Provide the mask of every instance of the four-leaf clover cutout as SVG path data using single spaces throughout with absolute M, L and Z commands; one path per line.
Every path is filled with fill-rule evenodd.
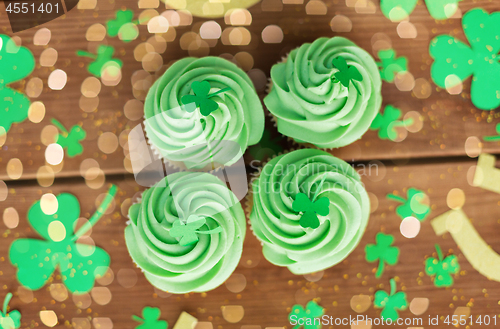
M 6 35 L 0 34 L 0 136 L 8 132 L 13 123 L 19 123 L 25 120 L 28 116 L 28 112 L 30 105 L 30 101 L 28 97 L 17 91 L 6 86 L 14 82 L 19 81 L 31 74 L 35 66 L 35 60 L 33 55 L 29 49 L 25 47 L 17 45 L 13 39 Z
M 112 46 L 100 45 L 97 49 L 97 53 L 93 54 L 85 51 L 77 51 L 77 55 L 93 59 L 92 63 L 88 65 L 87 71 L 97 77 L 101 77 L 102 73 L 109 67 L 121 68 L 123 66 L 123 62 L 119 59 L 112 58 L 115 50 Z
M 412 118 L 402 121 L 398 120 L 401 116 L 401 110 L 392 106 L 393 105 L 387 105 L 384 109 L 384 113 L 378 113 L 374 119 L 371 124 L 370 129 L 375 130 L 379 130 L 378 135 L 380 139 L 384 139 L 397 140 L 398 134 L 395 128 L 404 126 L 412 124 L 413 120 Z
M 378 56 L 381 60 L 381 62 L 376 62 L 380 70 L 381 78 L 388 82 L 393 82 L 397 73 L 403 72 L 407 71 L 407 57 L 396 57 L 396 53 L 394 49 L 388 49 L 384 50 L 380 50 L 378 53 Z
M 344 57 L 338 56 L 332 60 L 332 64 L 338 71 L 334 73 L 332 79 L 337 80 L 345 87 L 348 88 L 351 81 L 359 94 L 361 93 L 358 87 L 353 81 L 362 81 L 363 77 L 356 67 L 352 65 L 348 65 Z
M 384 269 L 386 263 L 390 265 L 395 265 L 398 261 L 400 251 L 398 247 L 392 246 L 395 238 L 391 235 L 387 235 L 381 232 L 376 235 L 376 244 L 367 244 L 365 247 L 365 257 L 368 262 L 374 262 L 379 260 L 379 265 L 375 277 L 380 278 L 383 273 Z
M 297 329 L 302 327 L 305 329 L 317 329 L 321 327 L 321 325 L 318 325 L 318 318 L 321 318 L 325 310 L 314 301 L 309 301 L 307 304 L 305 309 L 300 305 L 294 305 L 289 315 L 289 320 L 291 324 L 298 323 L 292 329 Z
M 480 7 L 467 12 L 463 17 L 462 24 L 466 38 L 470 41 L 470 47 L 461 41 L 448 35 L 441 35 L 433 39 L 430 44 L 430 54 L 435 60 L 431 68 L 431 77 L 438 86 L 444 88 L 450 88 L 460 84 L 469 77 L 473 76 L 471 84 L 471 101 L 478 109 L 491 110 L 500 106 L 499 92 L 500 88 L 500 66 L 498 54 L 500 50 L 500 12 L 496 12 L 490 15 Z
M 426 274 L 430 276 L 434 276 L 434 285 L 437 287 L 449 287 L 453 285 L 453 278 L 450 274 L 456 274 L 459 272 L 460 268 L 457 257 L 456 255 L 450 255 L 444 258 L 440 247 L 436 244 L 435 246 L 438 257 L 437 259 L 433 257 L 428 258 L 425 263 L 425 270 Z
M 417 4 L 418 0 L 381 0 L 380 6 L 383 14 L 392 21 L 401 21 L 408 18 L 408 17 L 413 11 Z M 458 8 L 458 3 L 462 0 L 425 0 L 426 5 L 429 12 L 434 19 L 441 20 L 450 18 L 454 15 Z
M 66 129 L 61 123 L 54 119 L 52 119 L 52 123 L 58 127 L 62 132 L 61 134 L 57 135 L 56 143 L 57 143 L 62 147 L 66 149 L 69 157 L 73 157 L 79 155 L 83 153 L 83 147 L 80 142 L 85 139 L 86 135 L 86 131 L 82 127 L 78 125 L 73 126 L 69 133 Z
M 320 222 L 317 215 L 325 216 L 329 214 L 329 209 L 330 201 L 327 197 L 323 197 L 317 200 L 316 199 L 323 184 L 327 175 L 326 172 L 317 188 L 312 200 L 304 193 L 298 193 L 295 198 L 292 204 L 292 209 L 297 212 L 301 213 L 301 217 L 299 221 L 300 226 L 304 228 L 310 228 L 315 229 L 320 226 Z
M 124 10 L 120 10 L 116 12 L 115 20 L 110 20 L 106 22 L 108 35 L 112 37 L 120 36 L 118 37 L 125 42 L 129 42 L 137 38 L 139 34 L 137 27 L 136 28 L 137 21 L 133 21 L 134 12 L 128 8 Z
M 187 112 L 192 112 L 199 107 L 201 115 L 207 116 L 219 108 L 218 103 L 210 98 L 224 92 L 230 90 L 230 88 L 221 89 L 213 93 L 210 93 L 211 87 L 208 81 L 195 81 L 191 83 L 191 88 L 194 94 L 195 95 L 186 95 L 182 96 L 181 101 L 184 105 Z
M 22 285 L 32 290 L 37 290 L 44 286 L 56 269 L 60 271 L 63 282 L 71 293 L 85 293 L 92 289 L 95 279 L 104 275 L 109 267 L 110 257 L 103 249 L 90 245 L 77 243 L 77 240 L 99 220 L 116 193 L 116 186 L 112 185 L 107 195 L 95 213 L 79 230 L 75 232 L 75 226 L 80 216 L 80 205 L 77 198 L 71 194 L 65 193 L 59 194 L 51 204 L 56 204 L 58 207 L 43 207 L 41 201 L 37 201 L 28 211 L 28 220 L 33 229 L 45 240 L 22 238 L 14 241 L 10 247 L 9 256 L 11 263 L 18 268 L 17 277 Z
M 159 320 L 161 313 L 160 308 L 145 307 L 142 311 L 142 318 L 135 315 L 131 316 L 133 320 L 142 323 L 134 329 L 167 329 L 168 325 L 167 321 Z
M 431 209 L 428 203 L 428 197 L 424 192 L 414 188 L 409 188 L 407 192 L 407 199 L 403 198 L 403 197 L 392 194 L 387 195 L 387 198 L 396 201 L 403 203 L 395 209 L 397 214 L 401 219 L 405 219 L 407 217 L 412 216 L 416 217 L 419 221 L 423 221 L 430 213 Z
M 396 293 L 396 283 L 394 279 L 390 279 L 390 285 L 391 287 L 390 296 L 386 291 L 380 290 L 375 293 L 374 298 L 374 306 L 377 308 L 383 308 L 380 316 L 384 319 L 390 319 L 395 322 L 399 317 L 398 310 L 406 310 L 408 306 L 408 303 L 406 299 L 406 293 L 401 291 Z
M 20 328 L 21 324 L 21 315 L 19 311 L 15 310 L 8 313 L 7 312 L 7 307 L 12 297 L 12 293 L 8 293 L 4 299 L 3 308 L 0 312 L 0 329 L 16 329 Z
M 173 224 L 169 232 L 170 236 L 175 238 L 179 237 L 181 238 L 179 242 L 180 245 L 184 246 L 192 244 L 199 241 L 198 234 L 211 234 L 218 233 L 222 231 L 222 227 L 219 226 L 211 230 L 200 231 L 199 228 L 206 224 L 206 220 L 204 217 L 200 217 L 196 215 L 190 215 L 185 222 L 181 219 L 177 219 Z

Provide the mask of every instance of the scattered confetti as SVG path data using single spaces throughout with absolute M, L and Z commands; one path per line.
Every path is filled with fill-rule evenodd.
M 112 37 L 115 37 L 119 35 L 121 40 L 125 42 L 130 42 L 138 37 L 138 31 L 136 25 L 140 23 L 137 21 L 133 21 L 134 11 L 127 9 L 125 10 L 121 10 L 116 12 L 115 20 L 110 20 L 106 23 L 107 27 L 108 35 Z
M 173 238 L 181 237 L 179 244 L 183 246 L 189 245 L 194 243 L 198 241 L 198 237 L 197 234 L 211 234 L 218 233 L 222 231 L 222 227 L 219 226 L 211 230 L 203 231 L 196 230 L 206 224 L 206 218 L 194 215 L 190 215 L 185 223 L 180 219 L 176 220 L 173 224 L 171 230 L 170 228 L 169 233 Z
M 83 153 L 83 147 L 80 142 L 85 139 L 86 135 L 86 131 L 82 127 L 78 125 L 73 126 L 69 133 L 66 129 L 60 122 L 53 118 L 51 121 L 57 128 L 62 131 L 62 134 L 58 134 L 56 140 L 57 144 L 66 149 L 69 157 L 74 157 Z
M 363 77 L 356 67 L 352 65 L 348 65 L 344 57 L 338 56 L 332 60 L 332 64 L 338 71 L 333 74 L 332 80 L 338 80 L 344 87 L 348 88 L 351 82 L 352 82 L 357 91 L 359 95 L 362 95 L 358 87 L 353 81 L 363 81 Z
M 12 293 L 7 293 L 7 294 L 4 300 L 3 307 L 2 311 L 0 311 L 0 328 L 3 329 L 16 329 L 20 328 L 21 324 L 21 315 L 19 311 L 15 310 L 8 313 L 7 312 L 7 307 L 12 297 Z
M 111 46 L 104 45 L 100 45 L 97 50 L 97 54 L 93 54 L 85 51 L 77 51 L 77 56 L 87 57 L 93 59 L 93 63 L 89 64 L 87 69 L 89 73 L 90 73 L 97 77 L 101 77 L 104 71 L 110 66 L 122 68 L 123 62 L 119 59 L 114 59 L 113 56 L 115 49 Z
M 408 305 L 406 298 L 406 293 L 402 291 L 396 293 L 396 282 L 394 279 L 390 279 L 390 284 L 391 290 L 389 296 L 386 291 L 380 290 L 375 293 L 374 298 L 374 306 L 377 308 L 382 308 L 381 317 L 384 319 L 390 319 L 395 322 L 399 317 L 398 310 L 402 311 L 407 309 Z
M 384 80 L 388 82 L 394 82 L 395 77 L 397 73 L 403 72 L 407 71 L 407 57 L 396 57 L 396 53 L 394 49 L 387 49 L 385 50 L 381 50 L 378 52 L 378 56 L 381 60 L 381 62 L 377 62 L 378 67 L 379 66 L 381 77 Z
M 330 200 L 326 197 L 321 198 L 315 201 L 327 176 L 326 172 L 317 188 L 312 200 L 304 193 L 298 193 L 295 198 L 292 204 L 292 208 L 293 210 L 302 214 L 299 223 L 303 228 L 310 228 L 315 229 L 320 226 L 320 222 L 317 215 L 324 216 L 328 216 L 330 209 L 329 211 Z
M 408 17 L 413 11 L 418 1 L 419 0 L 381 0 L 380 6 L 383 14 L 392 21 L 401 21 L 408 18 Z M 458 8 L 458 3 L 462 0 L 442 0 L 438 1 L 434 0 L 425 0 L 430 15 L 435 19 L 442 20 L 450 18 L 454 15 Z
M 395 265 L 398 261 L 400 251 L 398 247 L 393 247 L 394 237 L 391 235 L 387 235 L 379 231 L 376 236 L 376 244 L 367 244 L 365 247 L 365 257 L 368 262 L 374 262 L 379 260 L 379 265 L 375 277 L 379 278 L 382 276 L 384 269 L 386 263 L 390 265 Z
M 145 307 L 142 311 L 142 318 L 135 315 L 131 316 L 133 320 L 142 323 L 135 328 L 137 329 L 167 329 L 168 325 L 167 321 L 160 320 L 161 312 L 159 308 Z
M 426 201 L 428 198 L 424 192 L 414 188 L 409 188 L 407 192 L 407 199 L 397 195 L 393 194 L 388 194 L 386 199 L 393 200 L 404 204 L 397 207 L 396 210 L 397 215 L 403 220 L 407 217 L 412 216 L 416 217 L 419 221 L 424 221 L 427 216 L 429 215 L 431 210 L 429 205 Z
M 317 329 L 321 328 L 320 323 L 318 326 L 318 319 L 321 318 L 324 313 L 324 309 L 320 306 L 314 301 L 309 301 L 307 304 L 305 309 L 300 305 L 294 305 L 289 315 L 289 320 L 291 325 L 295 325 L 291 329 L 297 329 L 301 328 L 308 329 Z
M 434 285 L 437 287 L 449 287 L 453 285 L 453 278 L 450 274 L 456 274 L 459 272 L 460 268 L 457 257 L 456 255 L 450 255 L 443 259 L 443 254 L 439 245 L 437 243 L 435 246 L 438 257 L 437 259 L 432 257 L 428 258 L 425 263 L 425 270 L 426 274 L 430 276 L 434 276 Z
M 397 140 L 398 134 L 395 128 L 404 126 L 412 124 L 413 120 L 412 118 L 402 121 L 399 120 L 402 114 L 401 110 L 392 106 L 393 105 L 387 105 L 385 108 L 383 113 L 377 113 L 375 118 L 371 124 L 370 129 L 375 130 L 379 130 L 378 133 L 379 138 L 383 140 L 385 139 L 389 139 L 394 141 Z
M 186 95 L 182 96 L 181 101 L 185 106 L 186 112 L 192 112 L 199 107 L 201 115 L 207 116 L 219 108 L 218 103 L 210 98 L 219 94 L 230 90 L 230 88 L 225 88 L 218 91 L 210 94 L 211 85 L 208 81 L 195 81 L 191 84 L 191 88 L 195 95 Z

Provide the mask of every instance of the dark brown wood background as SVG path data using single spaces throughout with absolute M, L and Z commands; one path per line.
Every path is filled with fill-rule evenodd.
M 251 25 L 245 27 L 252 35 L 248 46 L 224 45 L 219 39 L 214 47 L 188 50 L 181 48 L 182 38 L 192 38 L 206 19 L 194 17 L 190 25 L 170 28 L 165 36 L 167 48 L 162 54 L 163 66 L 156 72 L 146 72 L 134 57 L 134 49 L 152 36 L 145 25 L 139 27 L 140 36 L 129 44 L 108 36 L 101 41 L 88 41 L 85 33 L 95 23 L 105 24 L 120 9 L 129 8 L 135 11 L 135 20 L 145 9 L 132 0 L 98 0 L 95 9 L 75 9 L 66 15 L 41 26 L 14 34 L 33 52 L 37 64 L 33 74 L 13 86 L 25 92 L 31 78 L 38 77 L 44 82 L 41 94 L 30 101 L 42 101 L 47 109 L 43 120 L 37 124 L 27 120 L 10 128 L 0 152 L 0 179 L 7 185 L 8 196 L 0 204 L 0 213 L 13 206 L 19 216 L 19 225 L 11 230 L 0 223 L 0 301 L 9 291 L 15 295 L 9 306 L 22 312 L 22 328 L 46 327 L 40 320 L 40 311 L 53 310 L 58 316 L 57 328 L 111 328 L 133 328 L 138 324 L 130 318 L 147 306 L 159 307 L 171 329 L 182 311 L 190 313 L 200 321 L 199 329 L 214 328 L 260 329 L 279 327 L 291 328 L 286 319 L 292 307 L 314 299 L 325 308 L 325 314 L 340 318 L 358 315 L 350 304 L 353 297 L 362 294 L 371 298 L 378 289 L 388 289 L 390 278 L 397 278 L 399 290 L 405 290 L 409 303 L 415 298 L 429 298 L 429 307 L 421 317 L 448 316 L 468 308 L 471 315 L 500 316 L 499 283 L 488 280 L 471 267 L 449 234 L 437 237 L 431 227 L 430 219 L 448 210 L 447 194 L 453 187 L 463 190 L 466 197 L 464 209 L 483 238 L 496 250 L 500 251 L 499 228 L 500 195 L 472 186 L 470 180 L 480 152 L 500 154 L 500 142 L 482 142 L 482 136 L 494 135 L 499 112 L 476 110 L 469 99 L 470 81 L 466 81 L 461 95 L 452 95 L 432 84 L 429 71 L 432 60 L 427 52 L 430 40 L 439 34 L 449 34 L 465 40 L 459 15 L 480 6 L 490 12 L 500 9 L 498 1 L 461 1 L 458 17 L 444 21 L 434 21 L 421 0 L 409 18 L 417 32 L 416 38 L 402 38 L 398 32 L 398 23 L 391 22 L 381 14 L 378 2 L 346 0 L 325 1 L 326 13 L 318 16 L 305 11 L 307 3 L 277 5 L 276 11 L 262 11 L 262 2 L 248 8 L 252 18 Z M 393 104 L 405 113 L 415 110 L 423 119 L 423 128 L 400 142 L 379 139 L 376 131 L 369 131 L 356 143 L 331 152 L 337 156 L 357 164 L 379 159 L 379 174 L 362 177 L 372 201 L 372 212 L 366 232 L 358 248 L 341 264 L 324 271 L 322 278 L 314 283 L 310 276 L 295 276 L 286 269 L 271 265 L 262 256 L 260 244 L 248 229 L 242 259 L 235 273 L 246 278 L 246 286 L 240 293 L 233 293 L 224 285 L 205 294 L 170 295 L 156 291 L 133 264 L 126 249 L 123 236 L 127 209 L 143 189 L 135 182 L 126 158 L 125 134 L 142 121 L 140 116 L 125 115 L 125 102 L 137 98 L 141 101 L 147 91 L 133 90 L 132 78 L 142 74 L 153 81 L 171 62 L 189 55 L 222 55 L 229 58 L 241 52 L 253 59 L 253 64 L 240 63 L 252 76 L 259 93 L 263 97 L 270 68 L 293 48 L 322 36 L 338 36 L 347 37 L 376 57 L 375 39 L 389 40 L 398 55 L 408 57 L 410 74 L 419 82 L 413 91 L 401 91 L 396 84 L 383 83 L 383 105 Z M 108 289 L 112 300 L 104 306 L 87 296 L 91 303 L 80 309 L 72 296 L 56 300 L 48 287 L 61 282 L 59 277 L 32 294 L 21 289 L 8 258 L 8 247 L 18 237 L 38 237 L 27 224 L 26 215 L 28 208 L 45 193 L 70 192 L 78 197 L 85 218 L 96 210 L 96 197 L 107 190 L 110 182 L 120 187 L 113 208 L 93 229 L 92 240 L 111 254 L 111 277 L 95 285 Z M 112 45 L 116 50 L 115 56 L 123 61 L 122 78 L 117 86 L 101 86 L 98 108 L 88 113 L 80 108 L 81 84 L 90 75 L 85 68 L 90 60 L 76 56 L 77 49 L 94 51 L 99 44 Z M 47 179 L 39 175 L 39 168 L 46 165 L 42 130 L 51 124 L 52 117 L 68 127 L 79 124 L 87 131 L 83 154 L 73 158 L 65 156 L 63 164 L 55 167 L 55 181 L 49 186 L 39 186 Z M 385 199 L 388 193 L 404 194 L 409 187 L 419 188 L 429 195 L 432 212 L 415 239 L 407 239 L 399 233 L 400 218 L 395 213 L 396 202 Z M 435 243 L 440 244 L 444 252 L 458 255 L 461 271 L 451 288 L 436 288 L 424 271 L 424 260 L 435 253 Z M 364 261 L 364 245 L 374 242 L 376 234 L 381 231 L 394 235 L 401 254 L 399 264 L 388 267 L 380 280 L 374 277 L 376 264 Z M 107 183 L 94 185 L 84 179 L 80 166 L 87 159 L 96 160 Z M 278 25 L 285 35 L 281 43 L 263 43 L 261 31 L 270 24 Z M 48 77 L 55 68 L 67 72 L 68 80 L 63 90 L 52 90 L 48 85 Z M 242 306 L 244 317 L 238 323 L 228 323 L 222 313 L 223 306 Z M 333 32 L 329 22 L 337 15 L 343 15 L 353 23 L 351 32 Z M 98 146 L 99 136 L 111 132 L 120 145 L 108 155 Z M 41 67 L 39 60 L 42 50 L 53 47 L 59 55 L 54 67 Z M 44 46 L 34 45 L 34 34 L 42 28 L 51 30 L 50 42 Z M 11 158 L 22 162 L 22 174 L 14 179 L 7 167 Z M 12 36 L 5 11 L 0 4 L 0 32 Z M 372 305 L 362 313 L 374 318 L 380 314 Z M 231 27 L 223 18 L 213 19 L 224 29 Z M 282 145 L 286 150 L 299 147 L 288 140 Z M 409 310 L 399 313 L 402 318 L 417 317 Z M 267 124 L 274 137 L 279 135 L 269 120 Z M 160 14 L 167 9 L 161 2 L 156 10 Z M 10 162 L 15 172 L 19 172 L 18 162 Z M 0 196 L 7 190 L 0 185 Z M 247 203 L 241 202 L 248 214 Z

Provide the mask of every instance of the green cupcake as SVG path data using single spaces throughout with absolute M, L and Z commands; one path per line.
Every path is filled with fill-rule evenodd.
M 358 174 L 349 164 L 323 151 L 315 149 L 302 149 L 276 157 L 264 166 L 260 175 L 253 183 L 253 208 L 250 215 L 251 226 L 255 235 L 263 243 L 263 254 L 268 261 L 279 266 L 286 266 L 293 274 L 304 274 L 324 270 L 342 261 L 356 248 L 367 226 L 370 210 L 369 198 Z
M 173 293 L 204 292 L 218 287 L 232 274 L 240 260 L 246 231 L 245 215 L 237 198 L 217 177 L 207 173 L 178 172 L 168 176 L 143 193 L 141 202 L 131 206 L 129 212 L 130 223 L 125 229 L 125 238 L 127 247 L 134 262 L 142 269 L 150 283 L 161 290 Z
M 253 85 L 247 74 L 231 62 L 219 57 L 193 58 L 189 57 L 177 61 L 153 84 L 146 98 L 144 107 L 145 131 L 152 148 L 168 161 L 184 163 L 187 168 L 202 168 L 213 158 L 226 159 L 229 155 L 223 154 L 226 148 L 217 146 L 223 141 L 237 143 L 240 149 L 238 154 L 231 154 L 231 158 L 221 165 L 230 165 L 240 158 L 249 145 L 254 145 L 260 141 L 264 128 L 264 115 L 262 105 Z
M 342 37 L 327 38 L 323 37 L 292 50 L 284 62 L 276 64 L 271 68 L 271 91 L 264 99 L 265 105 L 276 118 L 278 131 L 300 143 L 309 143 L 321 148 L 338 148 L 352 143 L 360 138 L 368 129 L 380 108 L 382 100 L 381 91 L 381 80 L 377 65 L 371 56 L 352 42 Z

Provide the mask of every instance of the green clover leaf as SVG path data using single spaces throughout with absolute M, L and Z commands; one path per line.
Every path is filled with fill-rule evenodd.
M 332 60 L 332 64 L 338 71 L 334 73 L 333 78 L 339 81 L 345 88 L 349 87 L 351 80 L 359 95 L 361 93 L 354 81 L 362 81 L 363 77 L 356 67 L 352 65 L 350 67 L 346 61 L 344 57 L 338 56 Z
M 384 319 L 390 319 L 395 322 L 399 317 L 398 310 L 404 310 L 408 307 L 408 303 L 406 299 L 406 293 L 401 291 L 396 293 L 396 283 L 394 279 L 390 279 L 390 283 L 391 289 L 389 296 L 386 291 L 380 290 L 375 293 L 374 297 L 374 306 L 377 308 L 383 308 L 380 316 Z
M 100 45 L 97 50 L 97 54 L 93 54 L 85 51 L 77 51 L 77 55 L 93 59 L 92 63 L 88 65 L 87 71 L 97 77 L 101 77 L 103 71 L 110 66 L 122 68 L 123 62 L 119 59 L 114 59 L 113 56 L 115 49 L 111 46 L 104 45 Z
M 194 81 L 191 85 L 191 89 L 195 95 L 184 95 L 181 99 L 181 103 L 185 105 L 186 112 L 192 112 L 199 107 L 201 115 L 207 116 L 211 113 L 219 108 L 218 103 L 210 98 L 216 95 L 224 92 L 230 90 L 230 88 L 225 88 L 218 91 L 210 94 L 211 87 L 209 81 Z
M 283 147 L 278 144 L 279 142 L 283 140 L 283 136 L 279 136 L 271 140 L 271 134 L 269 130 L 265 130 L 261 140 L 258 144 L 253 146 L 249 149 L 249 153 L 257 160 L 261 161 L 265 159 L 269 158 L 276 154 L 283 151 Z
M 404 121 L 397 120 L 401 117 L 401 110 L 392 106 L 393 105 L 387 105 L 384 109 L 383 114 L 378 112 L 375 118 L 371 124 L 370 129 L 375 130 L 379 129 L 378 135 L 380 139 L 389 139 L 393 141 L 397 139 L 397 132 L 395 128 L 407 125 L 411 125 L 413 121 L 412 117 Z
M 499 122 L 496 126 L 496 131 L 498 135 L 494 136 L 487 136 L 483 137 L 483 140 L 488 142 L 499 141 L 500 139 L 500 124 Z
M 83 153 L 83 147 L 80 142 L 85 139 L 86 135 L 86 131 L 82 127 L 78 125 L 74 125 L 69 132 L 66 129 L 61 123 L 54 119 L 51 119 L 52 123 L 58 127 L 62 132 L 62 134 L 58 134 L 56 141 L 60 146 L 66 149 L 69 157 L 73 157 L 79 155 Z
M 438 259 L 432 257 L 427 259 L 425 263 L 425 270 L 426 274 L 430 276 L 434 276 L 434 285 L 437 287 L 448 287 L 452 286 L 454 281 L 452 276 L 449 274 L 456 274 L 460 271 L 460 267 L 458 263 L 457 255 L 450 255 L 443 259 L 443 255 L 440 246 L 436 244 L 435 246 L 438 257 Z
M 419 0 L 381 0 L 380 6 L 383 14 L 392 21 L 401 21 L 407 18 L 413 11 L 418 1 Z M 454 15 L 458 8 L 458 3 L 462 0 L 425 0 L 426 5 L 429 12 L 434 19 L 441 20 L 448 19 Z
M 8 313 L 7 312 L 7 307 L 12 297 L 12 293 L 8 293 L 5 298 L 4 301 L 3 305 L 3 309 L 0 313 L 0 329 L 16 329 L 20 328 L 21 324 L 21 315 L 19 311 L 15 310 Z
M 330 200 L 326 197 L 321 198 L 317 200 L 316 199 L 322 187 L 327 176 L 327 173 L 325 173 L 321 181 L 316 189 L 315 193 L 312 200 L 304 193 L 297 193 L 296 197 L 292 204 L 292 208 L 294 211 L 302 214 L 299 223 L 301 227 L 306 228 L 310 228 L 315 229 L 320 226 L 320 222 L 317 215 L 325 216 L 329 214 L 329 210 Z
M 378 269 L 375 275 L 376 278 L 380 278 L 383 273 L 385 264 L 386 263 L 390 265 L 395 265 L 398 261 L 400 251 L 398 247 L 391 246 L 394 241 L 394 237 L 391 235 L 387 235 L 381 232 L 376 235 L 376 244 L 367 244 L 365 247 L 365 259 L 369 262 L 374 262 L 379 260 L 379 264 Z
M 31 100 L 22 93 L 10 88 L 6 87 L 9 84 L 23 79 L 32 73 L 35 66 L 35 60 L 33 55 L 29 49 L 25 47 L 16 45 L 15 41 L 6 35 L 0 34 L 0 136 L 8 132 L 13 123 L 19 123 L 25 120 L 28 116 L 28 112 Z
M 160 308 L 145 307 L 142 311 L 142 318 L 135 315 L 131 316 L 133 320 L 142 323 L 134 329 L 167 329 L 168 325 L 167 321 L 159 320 L 161 313 Z
M 106 22 L 108 35 L 115 38 L 119 34 L 121 39 L 125 42 L 130 42 L 138 37 L 138 31 L 136 25 L 138 22 L 133 20 L 134 12 L 129 9 L 124 10 L 120 10 L 116 12 L 114 20 L 110 20 Z
M 427 195 L 424 192 L 414 188 L 410 188 L 407 192 L 407 199 L 393 194 L 388 194 L 386 198 L 393 200 L 403 203 L 403 204 L 397 207 L 396 210 L 397 215 L 402 219 L 407 217 L 412 216 L 416 217 L 419 221 L 424 221 L 427 216 L 429 215 L 431 210 L 429 205 L 424 203 L 424 200 L 427 199 Z
M 309 301 L 307 304 L 305 309 L 300 305 L 294 305 L 289 315 L 289 320 L 292 323 L 297 322 L 304 323 L 303 325 L 299 324 L 295 325 L 292 329 L 298 329 L 302 327 L 305 329 L 317 329 L 321 328 L 321 324 L 318 325 L 318 318 L 321 318 L 324 313 L 324 309 L 320 306 L 314 301 Z M 316 323 L 314 322 L 316 318 Z
M 432 40 L 430 46 L 430 54 L 435 61 L 431 68 L 431 77 L 438 86 L 443 88 L 452 87 L 473 76 L 471 84 L 471 101 L 477 108 L 485 110 L 492 110 L 500 105 L 500 98 L 498 90 L 500 90 L 500 66 L 498 54 L 500 49 L 500 12 L 496 12 L 490 15 L 482 9 L 478 8 L 469 11 L 463 16 L 462 25 L 466 36 L 470 43 L 470 47 L 461 41 L 448 35 L 440 35 Z
M 45 213 L 52 210 L 42 209 L 41 201 L 37 201 L 28 211 L 28 221 L 35 231 L 46 240 L 32 239 L 18 239 L 13 242 L 10 248 L 9 255 L 11 263 L 18 268 L 17 276 L 20 283 L 31 290 L 37 290 L 44 286 L 57 267 L 61 273 L 63 282 L 71 293 L 85 293 L 92 289 L 95 279 L 104 275 L 108 269 L 110 257 L 103 249 L 90 245 L 75 243 L 78 239 L 96 223 L 101 217 L 116 193 L 116 186 L 112 185 L 107 195 L 93 216 L 75 233 L 74 229 L 80 215 L 80 206 L 76 197 L 71 194 L 63 193 L 56 197 L 58 207 L 56 212 L 51 214 Z
M 199 228 L 206 224 L 206 220 L 204 217 L 200 217 L 196 215 L 190 215 L 185 222 L 178 218 L 173 224 L 169 232 L 170 236 L 175 237 L 173 238 L 181 237 L 179 244 L 183 246 L 189 245 L 197 242 L 199 239 L 197 234 L 211 234 L 218 233 L 222 231 L 222 227 L 219 226 L 214 229 L 205 231 L 198 231 Z
M 396 58 L 396 53 L 394 49 L 388 49 L 386 50 L 381 50 L 378 52 L 378 56 L 381 60 L 381 62 L 377 62 L 378 67 L 379 66 L 381 77 L 384 80 L 388 82 L 393 82 L 397 73 L 403 72 L 407 71 L 407 57 L 400 57 Z

